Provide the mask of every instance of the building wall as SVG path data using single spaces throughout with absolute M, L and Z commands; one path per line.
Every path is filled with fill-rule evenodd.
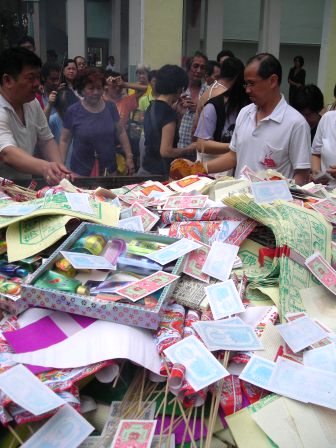
M 54 49 L 58 55 L 58 61 L 61 63 L 65 54 L 67 54 L 68 46 L 68 42 L 66 30 L 66 0 L 57 0 L 57 2 L 43 0 L 45 1 L 40 1 L 40 25 L 41 47 L 41 56 L 43 60 L 46 60 L 46 51 L 50 49 Z
M 280 39 L 282 43 L 313 44 L 321 45 L 321 41 L 323 20 L 323 16 L 325 0 L 283 0 L 281 23 L 281 34 Z
M 282 91 L 287 97 L 288 91 L 287 75 L 293 63 L 294 56 L 301 55 L 305 58 L 305 67 L 307 74 L 307 83 L 317 84 L 320 50 L 325 0 L 282 0 L 282 12 L 280 20 L 280 59 L 283 69 L 283 76 Z M 261 0 L 211 0 L 219 12 L 223 14 L 223 29 L 218 31 L 218 42 L 215 48 L 208 49 L 208 54 L 212 59 L 223 48 L 232 50 L 236 56 L 244 62 L 250 57 L 257 53 L 258 49 Z M 200 13 L 197 19 L 192 19 L 193 5 L 191 0 L 185 0 L 186 10 L 186 17 L 184 22 L 186 38 L 185 37 L 184 55 L 189 55 L 200 46 L 200 31 L 202 27 L 202 17 Z
M 336 80 L 336 0 L 325 0 L 326 4 L 325 13 L 323 23 L 323 29 L 320 64 L 319 71 L 319 84 L 324 94 L 325 99 L 325 103 L 330 103 L 334 102 L 333 92 Z
M 167 63 L 176 64 L 180 64 L 182 56 L 182 35 L 183 13 L 183 2 L 180 0 L 144 0 L 144 35 L 143 62 L 149 65 L 153 68 L 158 68 Z
M 260 0 L 248 1 L 250 0 L 238 0 L 232 1 L 228 0 L 218 1 L 218 8 L 220 7 L 224 8 L 223 39 L 225 40 L 258 41 L 259 31 L 260 4 Z

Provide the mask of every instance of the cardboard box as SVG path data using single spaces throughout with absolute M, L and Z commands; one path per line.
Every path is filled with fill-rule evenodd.
M 106 239 L 119 238 L 123 239 L 127 242 L 135 239 L 140 240 L 153 241 L 171 244 L 177 240 L 173 238 L 162 236 L 152 233 L 144 233 L 84 222 L 76 230 L 30 278 L 22 287 L 21 297 L 28 306 L 39 307 L 68 312 L 127 325 L 151 329 L 156 329 L 161 319 L 164 304 L 172 294 L 177 282 L 175 282 L 165 287 L 159 297 L 158 303 L 155 307 L 150 309 L 141 304 L 136 303 L 132 304 L 108 301 L 89 296 L 80 295 L 73 293 L 67 293 L 55 290 L 38 288 L 34 286 L 34 282 L 42 273 L 53 268 L 55 262 L 59 256 L 60 251 L 65 250 L 69 250 L 80 237 L 86 234 L 102 234 Z M 182 269 L 182 261 L 183 257 L 177 260 L 172 273 L 178 276 Z

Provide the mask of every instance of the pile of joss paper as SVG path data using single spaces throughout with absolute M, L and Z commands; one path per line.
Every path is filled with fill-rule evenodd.
M 83 190 L 64 180 L 59 186 L 36 191 L 19 187 L 3 178 L 0 188 L 0 331 L 0 441 L 2 447 L 149 447 L 259 448 L 278 447 L 331 448 L 336 446 L 336 207 L 336 193 L 322 185 L 310 183 L 301 188 L 274 171 L 255 173 L 245 166 L 241 180 L 193 175 L 183 179 L 161 183 L 151 180 L 114 189 Z M 77 245 L 76 257 L 64 251 L 52 274 L 46 269 L 49 291 L 62 291 L 60 306 L 49 305 L 38 293 L 36 306 L 31 306 L 25 284 L 40 285 L 34 276 L 83 221 L 131 231 L 142 238 L 118 246 L 112 258 L 106 257 L 112 268 L 97 264 L 110 246 L 95 236 Z M 73 295 L 80 295 L 84 305 L 88 297 L 98 309 L 108 303 L 121 304 L 148 309 L 155 309 L 164 290 L 166 294 L 157 328 L 151 329 L 125 324 L 118 307 L 113 318 L 104 320 L 71 312 Z M 169 237 L 164 245 L 151 243 L 153 235 Z M 122 265 L 124 274 L 116 277 L 115 269 Z

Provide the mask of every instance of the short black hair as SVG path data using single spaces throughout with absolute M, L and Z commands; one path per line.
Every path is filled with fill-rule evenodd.
M 31 44 L 34 48 L 35 50 L 35 41 L 33 37 L 26 35 L 25 35 L 18 41 L 17 46 L 20 47 L 24 44 L 27 43 Z
M 206 61 L 206 65 L 208 62 L 208 58 L 205 54 L 200 51 L 196 51 L 193 55 L 193 56 L 187 59 L 186 64 L 186 68 L 188 72 L 190 71 L 193 60 L 197 57 L 202 58 Z
M 256 61 L 260 63 L 258 71 L 258 75 L 263 79 L 267 79 L 273 74 L 277 75 L 278 79 L 278 83 L 280 86 L 282 79 L 282 68 L 280 63 L 278 59 L 273 55 L 269 53 L 261 53 L 252 57 L 247 61 L 246 66 L 247 66 Z
M 324 105 L 324 98 L 322 92 L 317 85 L 309 84 L 298 90 L 295 94 L 293 101 L 293 107 L 301 113 L 304 109 L 308 109 L 314 112 L 319 113 L 323 109 Z
M 188 77 L 185 71 L 181 67 L 174 65 L 167 64 L 162 67 L 157 71 L 156 80 L 156 92 L 159 94 L 173 94 L 178 93 L 179 89 L 186 89 L 188 85 Z
M 302 56 L 298 55 L 299 56 L 295 56 L 293 60 L 293 61 L 298 60 L 300 64 L 301 68 L 304 64 L 304 58 Z
M 61 68 L 60 65 L 54 62 L 47 62 L 42 66 L 41 71 L 41 81 L 44 83 L 50 74 L 50 73 L 54 71 L 57 72 L 61 72 Z
M 336 84 L 335 84 L 333 92 L 334 97 L 336 98 Z
M 74 93 L 72 89 L 65 87 L 58 92 L 54 106 L 56 110 L 62 119 L 63 119 L 66 111 L 71 105 L 79 101 L 80 101 L 79 97 Z
M 230 50 L 224 50 L 220 51 L 217 55 L 216 60 L 217 58 L 217 62 L 220 62 L 220 59 L 223 57 L 234 57 L 234 53 Z
M 214 70 L 215 66 L 216 67 L 220 68 L 220 64 L 217 61 L 213 60 L 208 60 L 206 71 L 206 73 L 209 77 L 210 76 L 213 74 Z
M 63 65 L 63 71 L 70 63 L 74 63 L 76 66 L 77 67 L 76 63 L 74 59 L 68 58 L 69 59 L 65 59 Z
M 23 47 L 19 47 L 17 48 L 10 48 L 3 51 L 0 55 L 0 85 L 4 84 L 3 83 L 3 75 L 7 74 L 11 76 L 15 79 L 19 76 L 25 66 L 41 68 L 42 64 L 41 59 L 34 53 L 27 49 Z

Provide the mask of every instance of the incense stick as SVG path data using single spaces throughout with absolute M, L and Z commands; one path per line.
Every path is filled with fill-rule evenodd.
M 203 448 L 203 444 L 204 430 L 204 420 L 205 406 L 205 402 L 204 402 L 201 409 L 201 423 L 200 440 L 200 448 Z
M 139 399 L 138 404 L 138 413 L 141 409 L 141 406 L 143 394 L 145 383 L 146 374 L 146 370 L 144 368 L 143 371 L 141 386 Z
M 192 409 L 191 407 L 188 411 L 188 416 L 186 421 L 185 419 L 185 428 L 183 434 L 181 445 L 182 446 L 184 446 L 184 444 L 186 436 L 188 430 L 190 430 L 189 424 L 191 415 L 192 413 Z
M 167 405 L 167 399 L 169 391 L 168 386 L 168 380 L 167 380 L 165 388 L 165 394 L 163 400 L 163 410 L 161 418 L 161 425 L 160 432 L 159 447 L 161 447 L 162 439 L 164 424 L 165 417 Z M 167 370 L 167 366 L 166 364 L 166 368 Z
M 7 426 L 9 430 L 12 434 L 22 446 L 23 442 L 24 443 L 20 436 L 17 433 L 13 428 L 11 425 L 9 425 Z
M 216 383 L 215 388 L 213 395 L 214 401 L 214 405 L 210 414 L 209 418 L 208 431 L 205 444 L 205 448 L 210 448 L 211 444 L 211 441 L 215 424 L 217 419 L 218 411 L 220 403 L 221 395 L 223 386 L 224 378 Z M 224 356 L 222 363 L 223 367 L 227 367 L 228 362 L 230 353 L 229 351 L 225 351 Z
M 169 424 L 168 440 L 167 445 L 170 446 L 171 435 L 172 433 L 172 429 L 175 417 L 176 410 L 177 398 L 174 403 L 171 417 L 170 426 Z M 159 448 L 161 445 L 162 444 L 159 444 Z

